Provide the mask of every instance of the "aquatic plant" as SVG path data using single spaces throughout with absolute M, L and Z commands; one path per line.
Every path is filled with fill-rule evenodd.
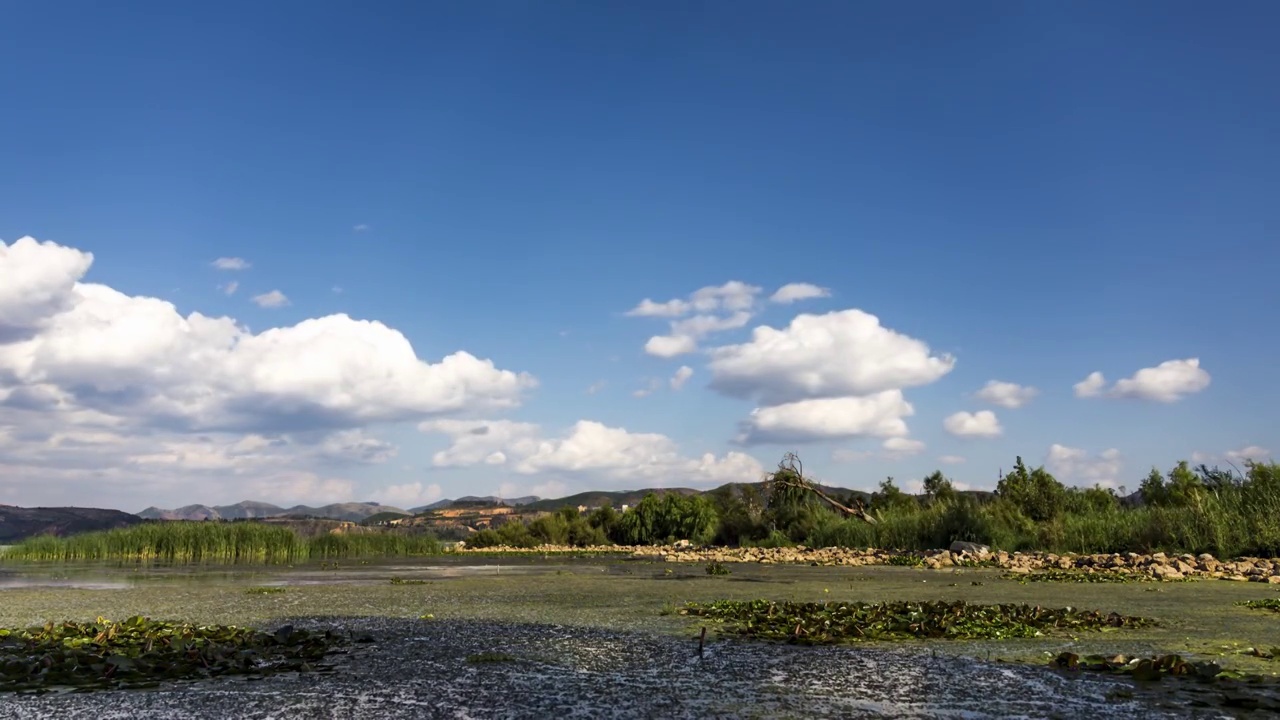
M 431 555 L 441 552 L 441 545 L 434 536 L 390 533 L 330 534 L 306 540 L 288 527 L 258 522 L 206 522 L 173 521 L 138 524 L 130 527 L 74 535 L 64 538 L 41 536 L 28 539 L 8 549 L 2 557 L 6 560 L 51 561 L 98 561 L 102 560 L 180 562 L 279 563 L 321 559 L 392 556 Z
M 1076 570 L 1051 569 L 1042 571 L 1027 573 L 1007 573 L 1002 576 L 1006 579 L 1016 580 L 1021 583 L 1034 582 L 1100 583 L 1130 583 L 1155 582 L 1160 580 L 1154 576 L 1137 573 L 1127 573 L 1112 571 L 1097 571 L 1087 572 Z
M 724 600 L 710 603 L 688 603 L 679 614 L 701 617 L 725 623 L 731 633 L 753 638 L 811 644 L 828 644 L 841 642 L 916 639 L 1002 639 L 1040 636 L 1050 632 L 1099 630 L 1142 627 L 1155 624 L 1149 619 L 1068 608 L 1053 609 L 1023 604 L 978 605 L 961 602 L 831 602 L 821 603 Z
M 423 585 L 428 584 L 428 581 L 421 579 L 406 579 L 398 576 L 394 576 L 389 579 L 389 583 L 393 585 Z
M 1253 609 L 1262 609 L 1269 610 L 1280 613 L 1280 598 L 1269 598 L 1257 600 L 1241 601 L 1236 604 Z
M 705 569 L 708 575 L 719 576 L 732 574 L 729 568 L 719 561 L 713 561 L 707 565 Z
M 287 592 L 287 589 L 283 587 L 252 587 L 245 590 L 245 594 L 256 595 L 282 594 Z
M 271 633 L 235 626 L 176 624 L 136 616 L 116 623 L 101 617 L 90 623 L 68 622 L 47 624 L 26 629 L 0 629 L 0 691 L 40 692 L 58 688 L 91 689 L 151 687 L 165 680 L 196 679 L 227 675 L 263 676 L 281 672 L 329 670 L 323 658 L 345 646 L 348 640 L 330 631 L 322 633 L 298 629 L 288 624 Z

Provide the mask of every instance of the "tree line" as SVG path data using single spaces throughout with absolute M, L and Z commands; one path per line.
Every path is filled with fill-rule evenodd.
M 534 547 L 543 544 L 580 546 L 666 544 L 685 539 L 696 545 L 756 546 L 869 547 L 903 550 L 943 549 L 956 540 L 977 542 L 1008 551 L 1033 550 L 1086 553 L 1143 552 L 1211 553 L 1220 556 L 1280 556 L 1280 464 L 1247 462 L 1243 473 L 1181 462 L 1165 473 L 1153 467 L 1133 498 L 1125 498 L 1109 487 L 1067 487 L 1043 467 L 1028 468 L 1019 456 L 1011 472 L 1001 475 L 994 493 L 959 491 L 939 470 L 922 479 L 922 494 L 907 494 L 890 477 L 865 499 L 846 498 L 868 517 L 862 520 L 820 493 L 807 492 L 804 483 L 778 482 L 780 473 L 795 473 L 795 467 L 782 465 L 760 485 L 730 485 L 701 495 L 650 494 L 624 512 L 606 506 L 582 513 L 571 506 L 529 521 L 513 520 L 495 528 L 479 531 L 466 540 L 470 547 Z

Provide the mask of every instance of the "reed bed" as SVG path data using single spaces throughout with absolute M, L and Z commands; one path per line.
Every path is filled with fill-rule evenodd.
M 126 528 L 80 534 L 63 538 L 48 536 L 30 538 L 4 551 L 0 559 L 32 561 L 121 561 L 199 563 L 285 563 L 309 560 L 369 557 L 395 557 L 438 554 L 443 548 L 434 536 L 379 533 L 352 535 L 329 534 L 309 539 L 300 536 L 290 528 L 250 522 L 233 523 L 172 521 L 142 524 Z

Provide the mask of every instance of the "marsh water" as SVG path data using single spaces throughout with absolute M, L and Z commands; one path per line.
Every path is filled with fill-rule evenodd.
M 899 568 L 849 569 L 742 565 L 726 577 L 709 577 L 701 567 L 619 559 L 489 558 L 468 556 L 407 561 L 312 563 L 292 567 L 0 564 L 0 625 L 11 626 L 54 620 L 142 614 L 157 618 L 274 627 L 285 623 L 370 632 L 376 642 L 352 646 L 332 673 L 166 685 L 154 690 L 0 697 L 1 718 L 156 718 L 655 717 L 1031 717 L 1231 717 L 1243 713 L 1226 691 L 1173 681 L 1142 684 L 1119 678 L 1053 672 L 1043 666 L 1046 652 L 1161 652 L 1204 621 L 1195 613 L 1210 599 L 1220 605 L 1228 623 L 1213 630 L 1204 649 L 1238 636 L 1280 642 L 1276 618 L 1234 611 L 1234 601 L 1260 591 L 1227 583 L 1178 585 L 1153 591 L 1138 587 L 1027 587 L 984 571 L 941 573 Z M 712 632 L 702 653 L 698 652 L 697 625 L 664 611 L 690 600 L 757 597 L 818 600 L 965 599 L 974 602 L 1038 602 L 1141 613 L 1168 620 L 1160 631 L 1000 642 L 798 647 L 731 639 Z M 470 662 L 477 653 L 498 653 L 505 662 Z M 249 594 L 254 587 L 284 587 L 283 593 Z

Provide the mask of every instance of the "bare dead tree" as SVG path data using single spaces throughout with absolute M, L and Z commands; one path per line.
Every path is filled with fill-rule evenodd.
M 766 481 L 766 487 L 772 496 L 779 487 L 802 493 L 811 493 L 844 515 L 850 517 L 856 517 L 866 522 L 876 524 L 876 518 L 868 513 L 862 503 L 855 498 L 853 507 L 847 506 L 828 495 L 815 483 L 804 477 L 802 463 L 796 453 L 788 452 L 779 464 L 778 470 L 771 474 Z

